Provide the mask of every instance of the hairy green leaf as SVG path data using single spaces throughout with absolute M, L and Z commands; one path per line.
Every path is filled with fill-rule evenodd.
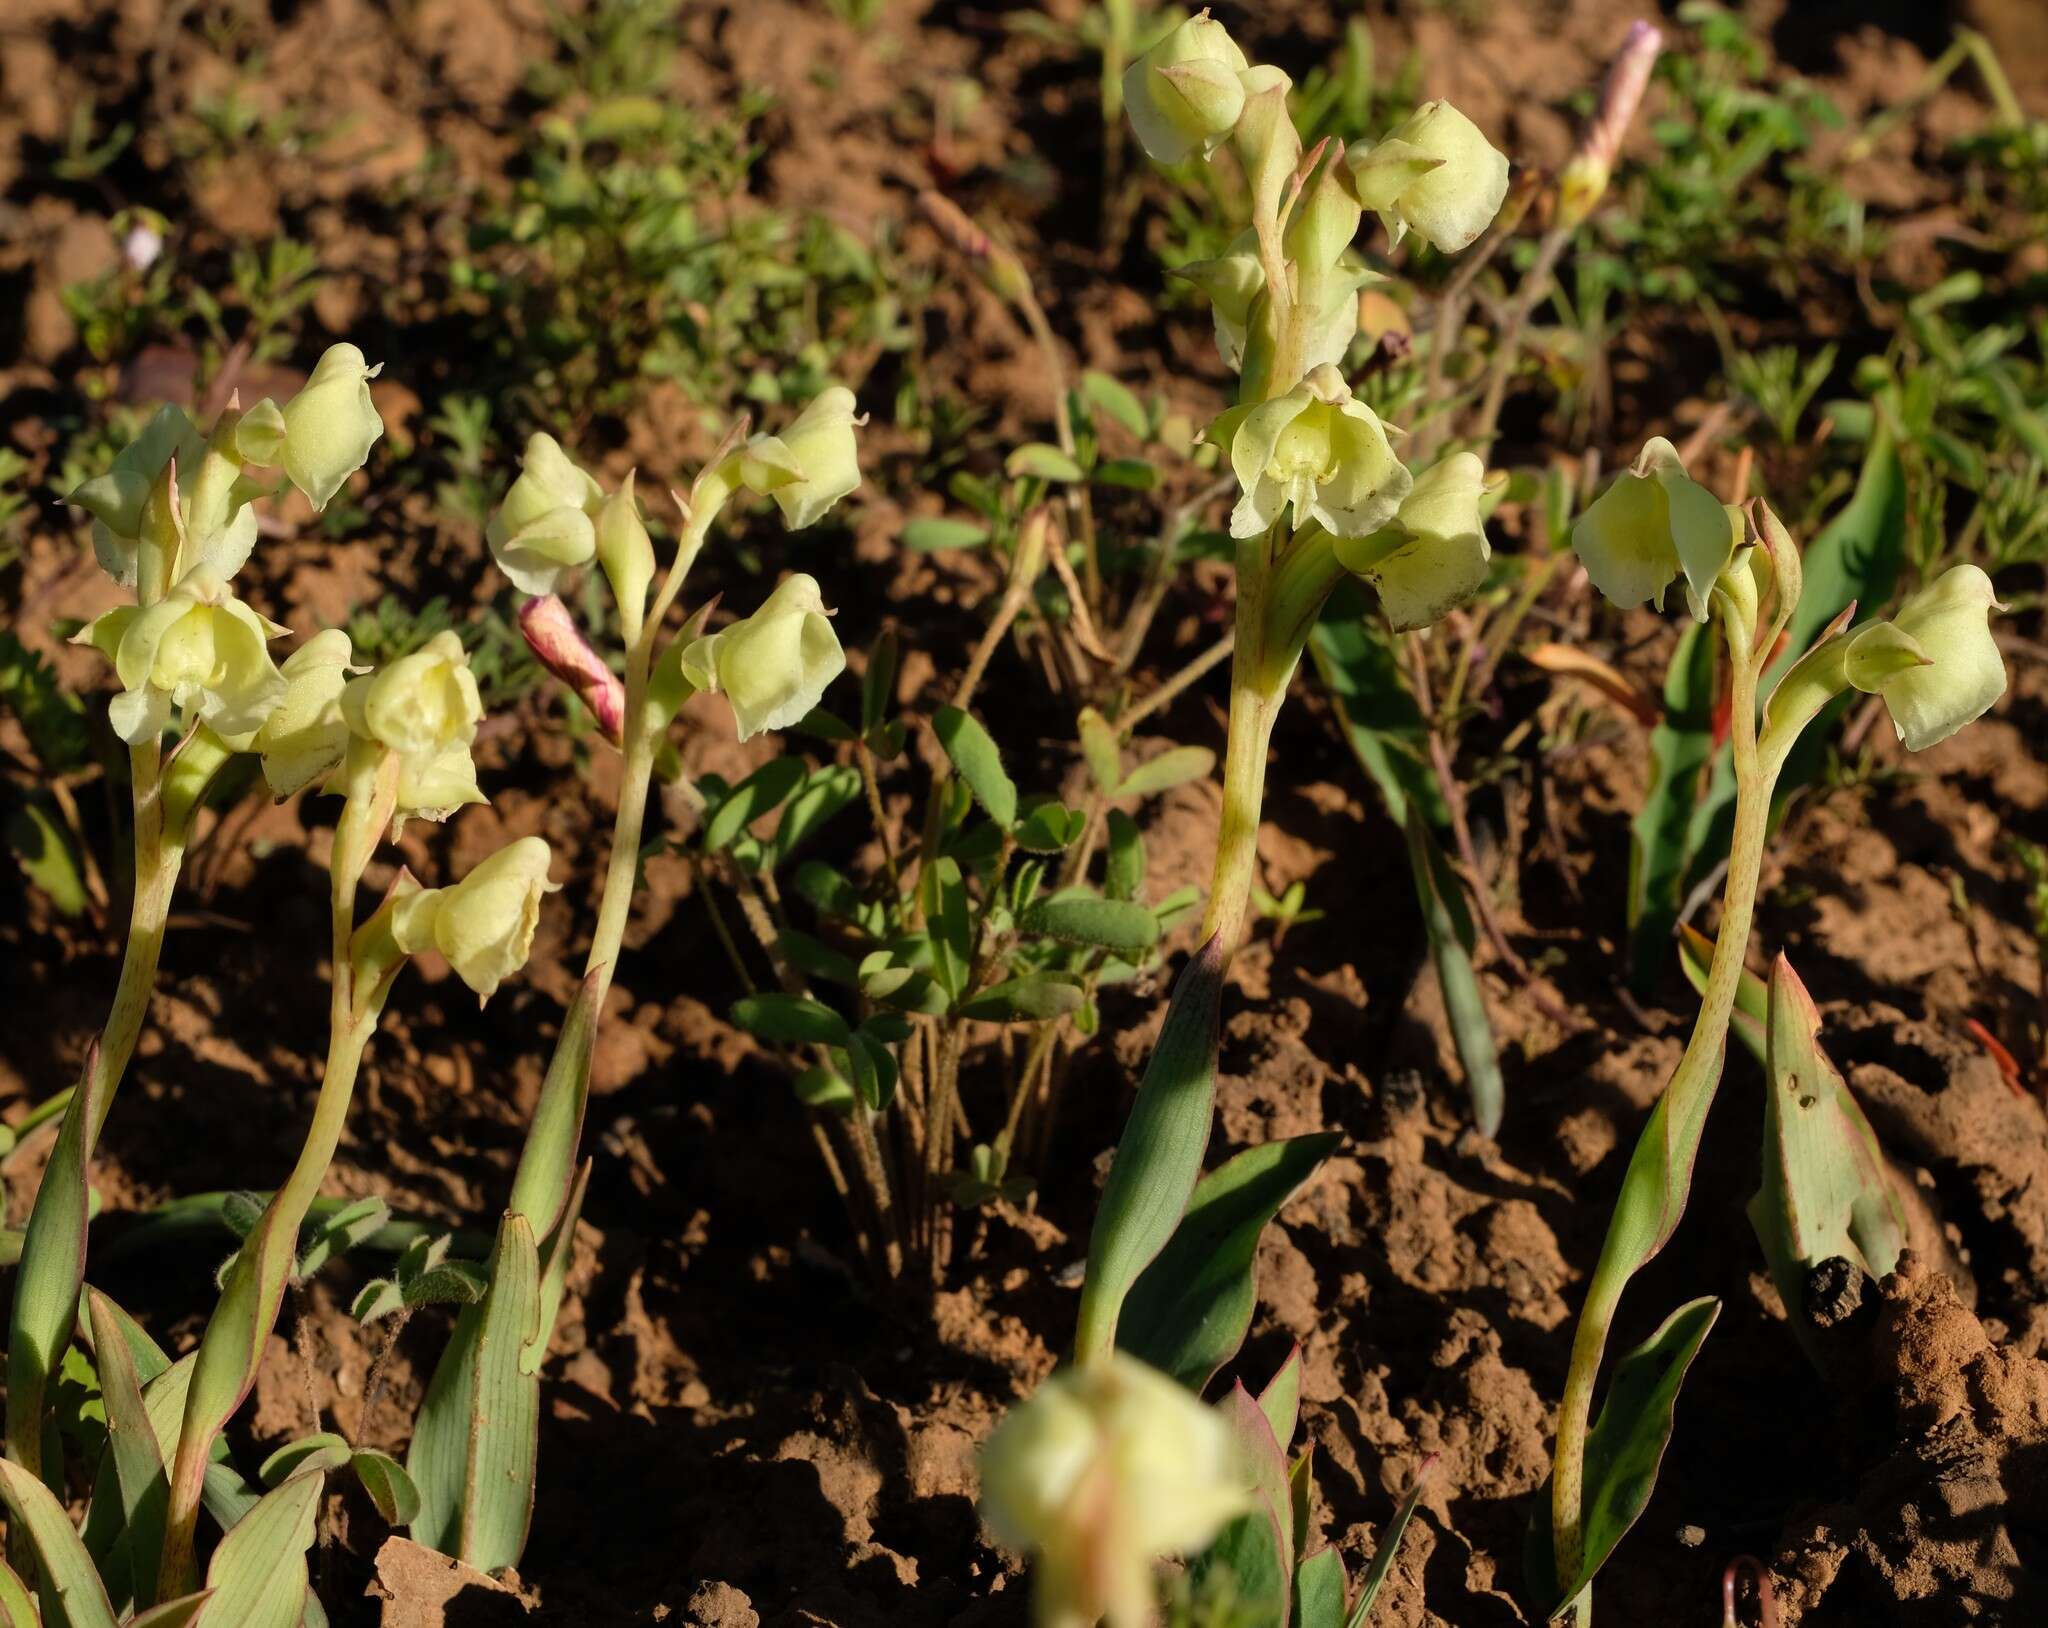
M 1041 1021 L 1065 1016 L 1079 1009 L 1085 998 L 1082 988 L 1068 977 L 1051 973 L 1030 973 L 996 984 L 960 1005 L 960 1016 L 990 1022 Z
M 933 722 L 934 731 L 956 772 L 988 815 L 1007 831 L 1015 822 L 1018 804 L 1017 789 L 1003 768 L 1000 751 L 986 730 L 974 717 L 958 708 L 949 706 L 938 709 Z
M 1152 912 L 1135 903 L 1102 898 L 1084 890 L 1069 890 L 1037 901 L 1021 916 L 1018 925 L 1021 932 L 1046 936 L 1063 942 L 1125 953 L 1139 953 L 1158 943 L 1160 927 Z
M 731 1009 L 734 1023 L 760 1038 L 791 1045 L 821 1044 L 845 1046 L 850 1031 L 844 1019 L 830 1007 L 810 998 L 775 992 L 740 998 Z

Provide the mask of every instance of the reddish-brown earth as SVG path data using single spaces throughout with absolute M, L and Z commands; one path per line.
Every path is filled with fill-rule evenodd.
M 684 858 L 652 858 L 598 1055 L 586 1145 L 597 1165 L 546 1380 L 539 1500 L 518 1594 L 461 1593 L 461 1622 L 927 1625 L 1023 1622 L 1024 1576 L 976 1521 L 974 1447 L 1063 1352 L 1097 1183 L 1159 1019 L 1159 987 L 1122 994 L 1076 1069 L 1035 1210 L 986 1211 L 935 1292 L 876 1298 L 854 1279 L 843 1219 L 780 1077 L 723 1015 L 735 987 Z M 1270 890 L 1304 879 L 1328 915 L 1245 951 L 1227 1010 L 1214 1156 L 1271 1137 L 1334 1128 L 1345 1143 L 1264 1241 L 1260 1311 L 1240 1367 L 1261 1378 L 1299 1342 L 1326 1537 L 1368 1555 L 1421 1461 L 1438 1459 L 1375 1621 L 1477 1628 L 1529 1622 L 1519 1562 L 1582 1291 L 1633 1136 L 1680 1050 L 1690 1005 L 1674 974 L 1646 1006 L 1618 991 L 1628 821 L 1644 792 L 1645 734 L 1617 709 L 1571 749 L 1533 758 L 1479 809 L 1512 937 L 1572 1020 L 1563 1027 L 1496 966 L 1484 973 L 1508 1079 L 1499 1141 L 1468 1130 L 1399 843 L 1306 686 L 1283 719 L 1261 848 Z M 1771 1559 L 1788 1620 L 1822 1627 L 2043 1621 L 2048 1534 L 2048 1119 L 2008 1089 L 1963 1020 L 2017 1037 L 2043 986 L 2007 833 L 2048 843 L 2048 671 L 2022 638 L 2010 698 L 1982 725 L 1908 766 L 1875 729 L 1880 776 L 1803 801 L 1767 870 L 1756 942 L 1789 953 L 1824 1008 L 1829 1044 L 1915 1192 L 1919 1251 L 1839 1335 L 1860 1382 L 1827 1392 L 1789 1334 L 1740 1210 L 1756 1180 L 1757 1072 L 1732 1058 L 1682 1234 L 1630 1291 L 1621 1337 L 1637 1338 L 1683 1297 L 1712 1291 L 1726 1306 L 1688 1385 L 1655 1501 L 1602 1579 L 1603 1621 L 1707 1626 L 1732 1555 Z M 287 227 L 330 269 L 298 361 L 345 333 L 388 364 L 379 399 L 397 432 L 464 375 L 462 356 L 436 354 L 438 220 L 388 201 L 432 149 L 463 186 L 496 187 L 532 113 L 523 65 L 550 49 L 540 0 L 242 6 L 233 54 L 168 0 L 17 0 L 0 30 L 0 431 L 38 457 L 82 382 L 119 382 L 84 356 L 58 291 L 112 263 L 111 205 L 145 201 L 173 216 L 193 263 L 219 271 L 237 238 Z M 1093 220 L 1094 104 L 1087 72 L 967 7 L 889 4 L 871 36 L 787 0 L 685 7 L 674 94 L 709 107 L 752 85 L 776 92 L 756 194 L 869 230 L 933 176 L 928 108 L 954 74 L 978 75 L 989 94 L 942 155 L 965 200 L 1010 220 L 1076 356 L 1204 412 L 1222 399 L 1202 317 L 1157 318 L 1149 262 L 1107 267 L 1063 234 Z M 415 975 L 374 1047 L 330 1191 L 386 1194 L 403 1213 L 474 1228 L 495 1214 L 592 924 L 617 765 L 572 751 L 541 694 L 494 723 L 478 754 L 493 806 L 409 835 L 389 862 L 448 877 L 511 835 L 546 835 L 566 886 L 546 910 L 530 968 L 482 1014 L 446 972 Z M 237 814 L 194 857 L 150 1021 L 94 1173 L 110 1218 L 181 1193 L 271 1182 L 298 1147 L 324 1041 L 320 873 L 333 812 L 311 798 Z M 1383 25 L 1382 53 L 1423 47 L 1428 90 L 1455 95 L 1521 160 L 1557 159 L 1572 128 L 1558 104 L 1589 79 L 1633 5 L 1583 2 L 1415 11 Z M 276 1338 L 239 1445 L 250 1458 L 325 1419 L 363 1443 L 400 1446 L 448 1322 L 413 1318 L 365 1400 L 381 1339 L 346 1314 L 359 1270 L 323 1276 Z M 893 621 L 913 642 L 898 698 L 915 715 L 945 696 L 992 580 L 983 562 L 900 554 L 913 458 L 883 431 L 849 558 L 828 564 L 849 646 Z M 390 591 L 481 604 L 498 591 L 478 541 L 409 493 L 340 545 L 308 527 L 265 544 L 243 582 L 253 604 L 304 628 Z M 59 920 L 7 870 L 0 885 L 10 1019 L 0 1033 L 0 1098 L 12 1117 L 68 1079 L 104 1012 L 120 945 L 105 923 Z M 935 240 L 911 227 L 910 257 L 939 275 L 923 345 L 935 384 L 986 402 L 1019 435 L 1044 433 L 1051 392 L 1024 339 L 990 300 L 956 290 Z M 1775 44 L 1859 114 L 1912 86 L 1941 27 L 1893 36 L 1841 6 L 1773 8 Z M 368 1506 L 337 1499 L 315 1569 L 336 1622 L 433 1623 L 442 1568 L 386 1541 Z M 162 123 L 257 47 L 270 67 L 251 94 L 342 133 L 292 162 L 178 161 Z M 112 602 L 64 515 L 39 508 L 7 587 L 15 630 L 84 688 L 104 680 L 49 629 Z M 175 1348 L 196 1339 L 222 1241 L 107 1260 L 91 1276 Z M 1629 338 L 1605 462 L 1649 432 L 1698 421 L 1705 377 L 1670 384 L 1665 338 Z M 682 474 L 706 444 L 698 416 L 660 387 L 610 437 L 608 469 Z M 135 150 L 97 190 L 48 177 L 74 104 L 89 94 L 142 126 Z M 1218 794 L 1198 785 L 1151 806 L 1147 835 L 1157 879 L 1205 879 Z M 1056 776 L 1071 770 L 1071 721 L 1011 652 L 1003 740 Z M 1217 577 L 1199 570 L 1161 618 L 1145 668 L 1168 673 L 1215 633 Z M 1335 8 L 1289 3 L 1247 38 L 1297 68 L 1339 37 Z M 1941 207 L 1908 127 L 1869 165 L 1871 194 L 1905 213 Z M 693 704 L 680 736 L 685 767 L 731 774 L 766 751 L 733 747 L 721 702 Z M 1673 631 L 1642 615 L 1599 634 L 1600 648 L 1654 690 Z M 1519 664 L 1496 677 L 1502 718 L 1552 721 L 1584 702 Z M 1159 716 L 1162 736 L 1221 745 L 1217 684 Z M 1014 183 L 1032 148 L 1086 155 L 1052 197 Z M 8 1218 L 24 1216 L 48 1143 L 34 1140 L 6 1165 Z M 1977 106 L 1959 91 L 1928 104 L 1922 127 L 1957 127 Z M 2028 5 L 1978 3 L 1979 25 L 2025 30 Z M 2041 86 L 2040 56 L 2006 55 L 2024 96 Z M 1593 614 L 1582 583 L 1555 606 L 1576 627 Z M 779 566 L 779 531 L 749 537 Z

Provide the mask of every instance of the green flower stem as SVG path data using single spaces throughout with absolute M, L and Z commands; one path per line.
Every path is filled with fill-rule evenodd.
M 91 1121 L 82 1128 L 82 1160 L 88 1167 L 116 1090 L 136 1047 L 153 991 L 172 897 L 184 858 L 184 832 L 165 830 L 161 743 L 153 739 L 130 748 L 134 817 L 134 885 L 128 934 L 114 998 L 90 1061 L 91 1076 L 73 1099 L 77 1112 L 91 1111 Z M 74 1322 L 84 1267 L 84 1243 L 63 1184 L 48 1181 L 41 1186 L 24 1235 L 11 1310 L 7 1368 L 6 1455 L 40 1476 L 46 1388 Z
M 1684 1211 L 1697 1151 L 1722 1072 L 1728 1026 L 1744 966 L 1768 830 L 1773 789 L 1784 753 L 1775 740 L 1768 763 L 1759 751 L 1754 589 L 1730 591 L 1732 572 L 1714 593 L 1731 657 L 1731 738 L 1737 782 L 1736 813 L 1716 945 L 1696 1024 L 1679 1063 L 1638 1139 L 1578 1323 L 1560 1409 L 1552 1493 L 1555 1569 L 1560 1585 L 1574 1577 L 1583 1557 L 1584 1456 L 1598 1370 L 1627 1281 L 1667 1243 Z M 1591 1620 L 1589 1590 L 1575 1605 L 1581 1628 Z
M 275 1323 L 295 1265 L 298 1234 L 338 1148 L 363 1056 L 402 958 L 395 958 L 369 988 L 358 987 L 351 956 L 356 897 L 363 870 L 392 819 L 401 764 L 396 754 L 381 748 L 358 747 L 344 765 L 346 799 L 330 853 L 332 938 L 330 1043 L 307 1137 L 289 1177 L 272 1197 L 236 1256 L 201 1340 L 171 1472 L 158 1598 L 171 1599 L 189 1590 L 194 1572 L 193 1543 L 205 1476 L 214 1441 L 251 1391 L 267 1338 Z

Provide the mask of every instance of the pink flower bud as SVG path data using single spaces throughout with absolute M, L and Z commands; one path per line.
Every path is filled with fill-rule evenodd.
M 1586 218 L 1603 194 L 1627 130 L 1643 98 L 1663 42 L 1662 32 L 1648 21 L 1634 21 L 1603 82 L 1599 103 L 1560 179 L 1559 223 L 1574 227 Z
M 565 604 L 556 596 L 551 594 L 529 599 L 518 612 L 521 631 L 536 658 L 553 674 L 571 687 L 596 718 L 609 739 L 616 744 L 622 742 L 625 700 L 623 684 L 586 641 Z

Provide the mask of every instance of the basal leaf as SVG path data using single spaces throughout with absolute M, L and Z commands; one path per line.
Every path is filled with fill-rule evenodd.
M 25 1530 L 37 1556 L 45 1584 L 42 1594 L 42 1628 L 115 1628 L 115 1615 L 92 1561 L 62 1505 L 32 1472 L 9 1460 L 0 1460 L 0 1493 L 15 1523 Z
M 1194 1191 L 1210 1132 L 1225 958 L 1219 934 L 1181 972 L 1103 1191 L 1091 1237 L 1076 1337 L 1077 1355 L 1085 1361 L 1113 1350 L 1124 1302 L 1134 1282 L 1171 1239 Z
M 1125 1301 L 1117 1345 L 1197 1391 L 1239 1350 L 1257 1300 L 1254 1271 L 1259 1237 L 1270 1220 L 1302 1186 L 1341 1139 L 1335 1132 L 1319 1134 L 1260 1144 L 1238 1154 L 1198 1183 L 1172 1236 L 1138 1278 Z
M 417 1517 L 420 1507 L 420 1494 L 407 1473 L 390 1455 L 374 1450 L 360 1450 L 351 1457 L 350 1464 L 360 1483 L 385 1522 L 394 1527 L 407 1526 Z
M 1347 1577 L 1341 1557 L 1334 1548 L 1322 1548 L 1299 1562 L 1295 1578 L 1294 1619 L 1299 1628 L 1345 1628 Z
M 205 1581 L 213 1596 L 205 1611 L 209 1619 L 238 1628 L 299 1628 L 306 1608 L 308 1576 L 305 1554 L 313 1539 L 325 1474 L 313 1469 L 291 1477 L 263 1497 L 251 1511 L 226 1534 L 209 1562 Z
M 1423 819 L 1420 803 L 1410 800 L 1406 834 L 1407 849 L 1429 947 L 1455 1049 L 1464 1072 L 1475 1127 L 1488 1138 L 1497 1134 L 1504 1109 L 1504 1083 L 1495 1040 L 1471 957 L 1476 937 L 1462 887 L 1435 837 Z

